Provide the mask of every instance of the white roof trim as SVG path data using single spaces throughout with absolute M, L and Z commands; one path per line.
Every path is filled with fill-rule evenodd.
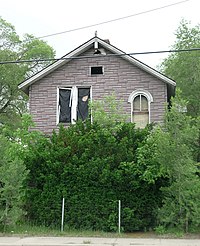
M 68 54 L 63 57 L 64 58 L 69 58 L 70 59 L 63 60 L 62 59 L 56 62 L 55 62 L 42 70 L 31 77 L 20 84 L 18 86 L 19 89 L 23 89 L 21 88 L 26 87 L 32 84 L 36 81 L 40 79 L 46 75 L 53 71 L 57 68 L 69 62 L 71 57 L 73 57 L 77 56 L 86 50 L 90 45 L 94 43 L 94 41 L 93 39 L 89 40 L 89 41 L 78 48 L 74 50 Z
M 98 42 L 111 51 L 117 54 L 122 55 L 121 57 L 125 59 L 138 67 L 139 67 L 149 73 L 157 77 L 165 82 L 174 86 L 176 86 L 176 84 L 175 82 L 164 75 L 160 73 L 152 68 L 139 61 L 133 57 L 129 55 L 125 55 L 125 53 L 111 45 L 100 39 Z
M 148 73 L 149 73 L 160 79 L 166 83 L 176 87 L 176 83 L 172 80 L 157 71 L 141 62 L 129 55 L 127 55 L 122 51 L 113 46 L 97 37 L 94 37 L 87 42 L 80 46 L 76 49 L 69 53 L 65 56 L 62 58 L 69 58 L 65 60 L 60 60 L 50 65 L 31 77 L 26 80 L 20 84 L 18 86 L 19 89 L 24 89 L 24 90 L 29 86 L 43 77 L 53 71 L 57 68 L 65 64 L 71 60 L 69 59 L 77 56 L 82 53 L 86 50 L 92 45 L 96 42 L 97 42 L 107 49 L 114 53 L 115 54 L 122 55 L 121 57 L 126 60 L 140 68 Z

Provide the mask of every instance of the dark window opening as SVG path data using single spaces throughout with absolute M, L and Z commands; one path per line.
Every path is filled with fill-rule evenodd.
M 63 89 L 59 89 L 59 105 L 60 109 L 59 118 L 59 122 L 66 123 L 70 123 L 71 121 L 71 109 L 70 105 L 71 97 L 71 90 Z
M 86 120 L 89 116 L 90 118 L 89 106 L 90 92 L 90 88 L 80 88 L 75 87 L 71 88 L 60 88 L 59 91 L 58 111 L 58 115 L 57 122 L 60 123 L 73 123 L 78 120 Z
M 91 67 L 91 75 L 102 74 L 103 74 L 103 67 L 102 66 L 98 66 L 96 67 Z
M 88 104 L 90 97 L 90 88 L 78 88 L 78 102 L 77 115 L 77 119 L 80 120 L 84 120 L 88 118 L 89 108 L 89 104 Z

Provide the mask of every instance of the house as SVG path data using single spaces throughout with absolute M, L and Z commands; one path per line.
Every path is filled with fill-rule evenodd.
M 154 122 L 158 123 L 162 123 L 166 104 L 174 94 L 176 83 L 172 80 L 145 64 L 136 59 L 110 44 L 109 40 L 104 40 L 95 36 L 60 59 L 21 83 L 18 87 L 26 93 L 29 97 L 29 106 L 33 119 L 36 124 L 35 129 L 48 134 L 58 127 L 60 123 L 67 125 L 80 119 L 84 120 L 88 115 L 88 100 L 98 100 L 114 92 L 118 101 L 122 101 L 122 105 L 124 112 L 128 115 L 129 121 L 135 122 L 137 127 L 143 127 L 148 123 Z

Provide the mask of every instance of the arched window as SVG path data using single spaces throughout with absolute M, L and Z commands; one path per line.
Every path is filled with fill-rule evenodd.
M 147 91 L 143 90 L 137 90 L 133 92 L 132 92 L 130 96 L 128 101 L 131 103 L 131 122 L 134 122 L 138 128 L 144 128 L 149 122 L 150 124 L 150 103 L 153 102 L 153 98 L 151 94 Z

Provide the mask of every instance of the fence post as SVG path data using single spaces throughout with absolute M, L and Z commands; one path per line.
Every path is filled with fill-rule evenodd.
M 62 213 L 61 226 L 61 232 L 63 232 L 64 224 L 64 212 L 65 200 L 63 196 L 62 205 Z
M 120 235 L 121 232 L 121 200 L 119 200 L 118 205 L 118 231 Z

